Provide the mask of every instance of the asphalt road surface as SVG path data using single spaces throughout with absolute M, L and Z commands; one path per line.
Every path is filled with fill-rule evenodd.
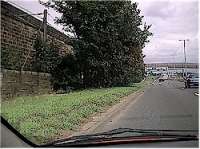
M 149 88 L 144 91 L 144 93 L 123 109 L 115 116 L 107 121 L 106 121 L 96 128 L 92 133 L 102 132 L 110 130 L 117 128 L 121 128 L 146 129 L 183 129 L 198 130 L 198 96 L 194 93 L 198 91 L 198 88 L 184 89 L 184 83 L 172 80 L 168 80 L 161 83 L 157 82 L 157 81 L 152 84 Z

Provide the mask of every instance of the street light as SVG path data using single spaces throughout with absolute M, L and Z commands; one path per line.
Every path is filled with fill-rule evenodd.
M 184 58 L 185 62 L 184 60 L 185 64 L 185 71 L 184 71 L 186 76 L 187 76 L 186 65 L 186 50 L 185 49 L 186 45 L 186 41 L 189 41 L 189 39 L 183 39 L 185 40 L 180 40 L 178 41 L 183 41 L 183 45 L 184 53 Z

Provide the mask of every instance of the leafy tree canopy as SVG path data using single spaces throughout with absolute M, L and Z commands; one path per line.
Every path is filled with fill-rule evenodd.
M 137 3 L 133 3 L 130 1 L 54 1 L 46 5 L 53 8 L 63 15 L 55 22 L 62 24 L 64 26 L 64 30 L 68 32 L 74 33 L 73 44 L 75 56 L 80 69 L 79 68 L 80 77 L 81 75 L 84 87 L 103 87 L 121 85 L 126 85 L 132 82 L 139 82 L 143 77 L 144 69 L 142 49 L 148 41 L 148 37 L 153 34 L 149 31 L 150 25 L 143 24 L 142 20 L 143 16 L 140 15 L 140 11 L 137 7 Z

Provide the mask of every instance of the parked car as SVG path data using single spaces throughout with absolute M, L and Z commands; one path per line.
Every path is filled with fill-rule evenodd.
M 152 70 L 151 73 L 153 76 L 160 76 L 161 74 L 162 73 L 156 70 Z
M 191 73 L 193 74 L 188 74 L 186 78 L 185 79 L 185 88 L 190 88 L 192 86 L 199 86 L 199 74 L 197 73 Z
M 161 82 L 167 80 L 168 80 L 168 75 L 166 74 L 165 74 L 161 75 L 161 77 L 159 78 L 159 82 Z

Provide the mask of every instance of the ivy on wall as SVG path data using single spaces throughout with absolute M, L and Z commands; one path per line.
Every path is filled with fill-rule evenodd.
M 2 68 L 16 70 L 20 70 L 23 62 L 23 52 L 22 54 L 21 50 L 12 48 L 8 48 L 2 47 L 1 50 L 1 64 Z
M 31 51 L 31 53 L 29 56 L 27 52 L 25 54 L 23 50 L 14 48 L 4 47 L 1 48 L 1 64 L 2 68 L 6 69 L 15 70 L 21 70 L 23 66 L 23 71 L 24 70 L 40 72 L 44 72 L 51 73 L 60 61 L 61 60 L 61 56 L 59 55 L 59 51 L 57 45 L 56 47 L 55 41 L 51 41 L 50 43 L 46 44 L 43 43 L 41 38 L 39 35 L 37 39 L 36 37 L 33 47 L 33 49 L 36 51 Z M 25 59 L 28 57 L 28 60 Z

